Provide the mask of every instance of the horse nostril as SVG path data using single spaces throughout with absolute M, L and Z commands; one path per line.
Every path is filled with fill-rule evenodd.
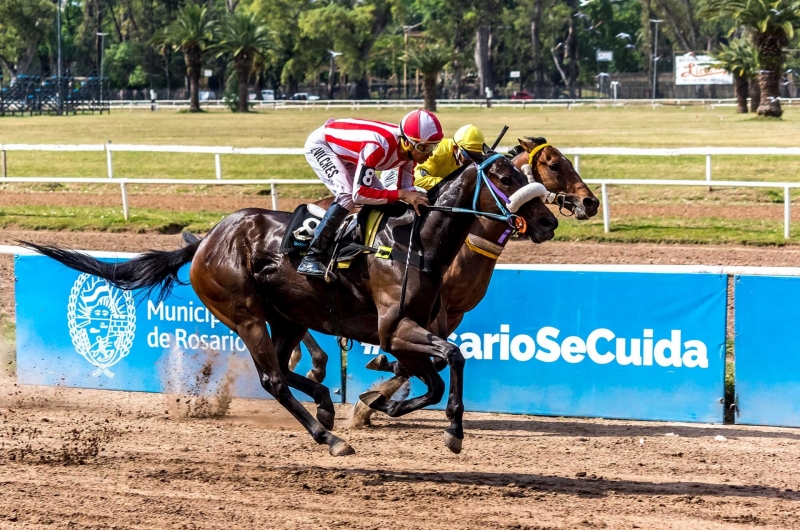
M 599 206 L 599 201 L 597 198 L 591 197 L 585 197 L 582 202 L 585 209 L 590 210 L 596 210 Z
M 555 217 L 549 216 L 547 217 L 542 217 L 537 220 L 539 227 L 545 230 L 555 230 L 558 225 L 558 221 Z

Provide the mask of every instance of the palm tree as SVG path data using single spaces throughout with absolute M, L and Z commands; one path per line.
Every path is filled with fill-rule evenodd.
M 232 57 L 237 74 L 238 86 L 238 112 L 248 112 L 248 90 L 250 77 L 256 56 L 263 55 L 271 44 L 271 39 L 267 28 L 255 14 L 233 13 L 225 17 L 219 33 L 219 41 L 216 47 L 220 55 L 228 55 Z
M 429 111 L 436 111 L 436 90 L 437 78 L 446 65 L 455 58 L 455 54 L 451 51 L 439 45 L 431 44 L 423 44 L 421 47 L 409 50 L 403 59 L 410 67 L 419 71 L 423 76 L 423 83 L 424 105 L 425 109 Z
M 722 45 L 714 57 L 721 67 L 732 73 L 734 80 L 734 86 L 737 102 L 737 113 L 748 113 L 747 105 L 749 81 L 756 76 L 757 66 L 757 59 L 755 51 L 747 39 L 743 38 L 730 40 L 729 45 Z
M 168 45 L 180 47 L 184 55 L 188 75 L 190 79 L 190 112 L 199 112 L 199 83 L 203 57 L 212 43 L 215 24 L 212 14 L 205 8 L 194 4 L 190 4 L 179 10 L 178 18 L 162 30 L 156 37 L 156 41 Z
M 750 33 L 752 43 L 758 54 L 760 71 L 758 71 L 761 100 L 757 111 L 760 116 L 780 117 L 782 113 L 779 98 L 780 92 L 779 87 L 784 61 L 784 48 L 794 36 L 795 29 L 800 29 L 800 3 L 796 0 L 711 0 L 701 12 L 705 18 L 714 19 L 725 17 L 731 17 L 738 26 L 744 26 Z

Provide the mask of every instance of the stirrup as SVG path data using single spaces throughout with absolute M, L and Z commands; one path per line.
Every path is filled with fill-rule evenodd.
M 333 271 L 336 261 L 337 253 L 339 244 L 340 243 L 336 242 L 329 262 L 327 266 L 323 277 L 327 283 L 338 280 L 337 275 Z

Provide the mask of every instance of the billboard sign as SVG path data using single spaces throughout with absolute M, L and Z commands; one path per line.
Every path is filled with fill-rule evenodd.
M 477 411 L 683 421 L 722 422 L 727 277 L 713 274 L 684 274 L 539 271 L 498 267 L 485 299 L 465 317 L 458 329 L 448 338 L 460 348 L 466 359 L 464 392 L 466 410 Z M 367 370 L 363 365 L 381 351 L 377 347 L 357 343 L 347 356 L 347 402 L 353 402 L 383 374 Z M 412 380 L 411 396 L 423 395 L 425 387 L 418 381 Z M 447 383 L 450 374 L 446 369 L 442 375 Z M 446 397 L 438 407 L 445 407 Z
M 736 423 L 800 427 L 800 344 L 797 337 L 797 315 L 800 310 L 800 277 L 735 276 L 735 387 L 737 399 Z
M 613 61 L 613 51 L 596 50 L 596 62 L 609 62 Z
M 74 271 L 47 257 L 22 255 L 15 258 L 16 296 L 17 367 L 19 383 L 135 391 L 182 393 L 213 393 L 224 391 L 234 397 L 270 398 L 262 387 L 248 350 L 238 335 L 222 324 L 202 303 L 189 285 L 178 285 L 169 297 L 159 301 L 154 293 L 145 298 L 139 293 L 120 290 L 99 278 Z M 335 338 L 315 333 L 316 339 L 325 351 L 334 353 L 329 359 L 325 384 L 331 389 L 333 402 L 341 402 L 341 360 Z M 304 374 L 311 368 L 310 357 L 304 347 L 302 359 L 295 371 Z M 180 280 L 188 280 L 188 265 L 180 270 Z M 293 391 L 297 399 L 310 400 L 306 395 Z M 43 292 L 42 278 L 47 278 L 46 292 Z
M 675 56 L 675 85 L 729 85 L 733 84 L 733 76 L 729 72 L 718 66 L 718 64 L 710 55 L 703 55 L 686 54 Z

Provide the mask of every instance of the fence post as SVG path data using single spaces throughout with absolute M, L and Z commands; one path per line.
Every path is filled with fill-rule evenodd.
M 107 168 L 108 178 L 113 178 L 113 171 L 112 154 L 110 149 L 109 151 L 108 145 L 112 143 L 109 139 L 107 146 L 106 144 L 107 162 Z
M 276 191 L 276 185 L 273 183 L 270 184 L 272 203 L 272 209 L 277 212 L 278 208 L 277 198 Z
M 602 198 L 603 214 L 604 232 L 609 234 L 610 230 L 610 225 L 608 203 L 608 196 L 607 187 L 606 183 L 602 183 L 601 188 Z
M 706 156 L 706 181 L 709 182 L 709 186 L 708 191 L 712 191 L 712 188 L 710 184 L 712 179 L 712 175 L 711 156 L 712 155 L 708 154 Z
M 576 154 L 575 156 L 574 154 L 574 161 L 573 165 L 576 172 L 580 174 L 580 155 Z
M 790 189 L 788 186 L 784 188 L 784 238 L 789 240 L 790 236 L 791 210 L 791 200 Z
M 215 162 L 216 178 L 217 180 L 221 180 L 222 176 L 221 171 L 221 165 L 220 154 L 216 152 L 215 157 Z
M 123 212 L 124 220 L 127 221 L 129 220 L 129 210 L 126 189 L 126 185 L 123 180 L 120 185 L 122 200 Z
M 1 155 L 2 161 L 2 177 L 4 178 L 8 176 L 7 173 L 7 154 L 6 150 L 2 150 L 2 157 Z

